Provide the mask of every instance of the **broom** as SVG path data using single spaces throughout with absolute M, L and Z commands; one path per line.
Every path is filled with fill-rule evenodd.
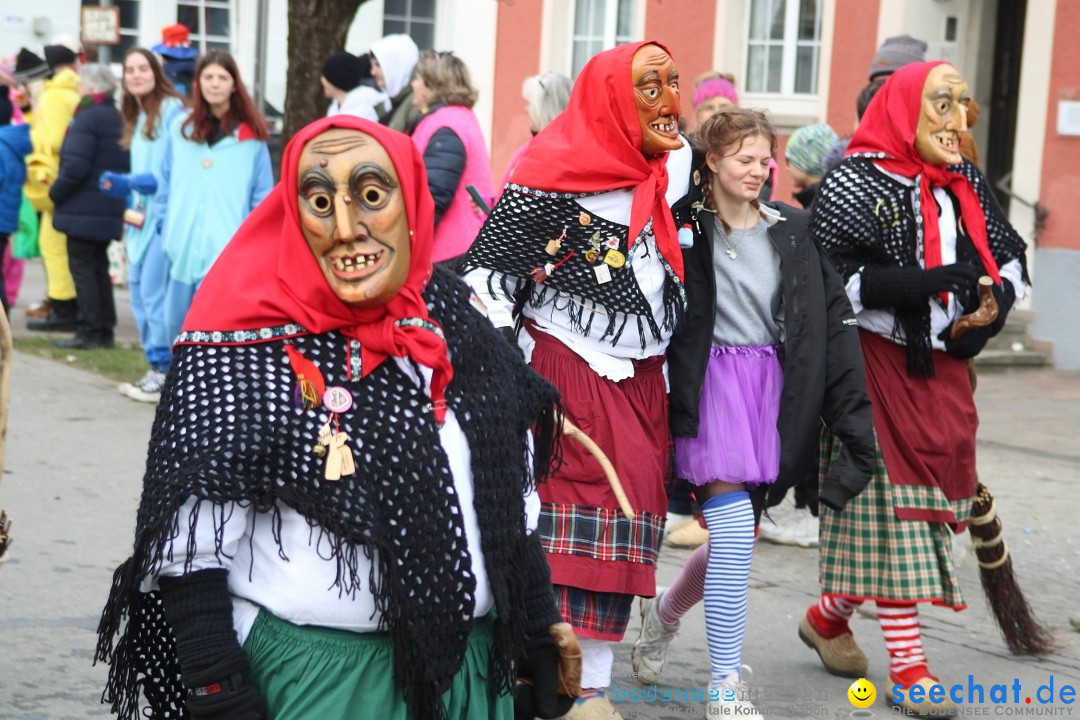
M 977 481 L 976 492 L 969 520 L 969 527 L 980 568 L 980 577 L 984 593 L 1011 653 L 1035 655 L 1047 654 L 1053 650 L 1052 634 L 1037 621 L 1016 580 L 1007 546 L 1004 541 L 1002 520 L 997 515 L 994 499 L 985 485 Z M 988 325 L 997 318 L 998 308 L 992 294 L 993 281 L 984 275 L 979 280 L 980 305 L 977 310 L 957 320 L 951 332 L 952 339 L 956 339 L 972 328 Z M 977 385 L 973 361 L 968 359 L 968 371 L 973 393 Z
M 6 313 L 0 311 L 0 477 L 3 473 L 6 448 L 7 418 L 8 413 L 13 343 L 10 325 Z M 0 509 L 0 566 L 5 562 L 11 542 L 10 530 L 11 522 L 4 510 Z

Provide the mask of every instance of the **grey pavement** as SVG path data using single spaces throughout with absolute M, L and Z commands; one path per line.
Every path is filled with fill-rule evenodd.
M 109 717 L 99 702 L 106 669 L 92 664 L 96 624 L 109 589 L 113 569 L 128 556 L 154 408 L 121 397 L 112 382 L 57 362 L 15 353 L 5 469 L 0 482 L 0 504 L 14 519 L 11 559 L 0 569 L 0 719 L 27 720 Z M 1037 615 L 1055 630 L 1057 651 L 1045 658 L 1011 657 L 984 603 L 973 554 L 959 561 L 959 573 L 970 608 L 963 612 L 923 606 L 924 639 L 932 668 L 947 683 L 982 684 L 988 701 L 992 685 L 1009 685 L 1009 704 L 967 706 L 971 715 L 1008 716 L 1034 711 L 1061 716 L 1080 715 L 1077 704 L 1063 704 L 1058 696 L 1064 684 L 1080 689 L 1080 633 L 1069 627 L 1068 618 L 1080 610 L 1080 543 L 1076 520 L 1080 507 L 1080 374 L 1043 369 L 982 374 L 976 395 L 981 417 L 978 443 L 980 476 L 995 494 L 1020 583 Z M 751 683 L 766 717 L 848 717 L 854 711 L 845 696 L 849 681 L 826 674 L 815 655 L 796 638 L 796 622 L 817 594 L 817 551 L 759 543 L 755 550 L 744 660 L 754 671 Z M 701 605 L 690 612 L 672 646 L 663 680 L 673 689 L 707 687 L 709 672 Z M 888 690 L 886 654 L 876 620 L 860 615 L 853 622 L 854 633 L 870 659 L 869 680 L 877 686 L 878 699 L 871 709 L 878 718 L 892 715 L 883 700 Z M 659 701 L 615 703 L 625 719 L 705 717 L 703 702 Z M 624 641 L 616 648 L 616 681 L 626 694 L 641 688 L 630 675 L 630 649 L 638 627 L 636 616 Z M 664 549 L 657 582 L 670 585 L 689 552 Z M 40 265 L 31 264 L 20 304 L 24 306 L 43 296 Z M 121 342 L 135 341 L 125 292 L 117 291 Z M 1053 677 L 1055 703 L 1041 706 L 1035 693 Z M 21 309 L 14 310 L 15 333 L 25 333 Z M 1021 686 L 1020 704 L 1011 702 L 1014 680 Z M 966 535 L 955 542 L 958 557 L 965 554 Z

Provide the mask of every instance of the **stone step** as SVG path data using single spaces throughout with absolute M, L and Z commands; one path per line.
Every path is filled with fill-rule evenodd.
M 975 365 L 979 368 L 1036 368 L 1050 366 L 1050 355 L 1046 351 L 1034 349 L 1026 349 L 1018 351 L 994 349 L 987 347 L 975 359 Z

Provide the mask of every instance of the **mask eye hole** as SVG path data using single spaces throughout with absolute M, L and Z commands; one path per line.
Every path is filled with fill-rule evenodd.
M 387 200 L 389 193 L 386 189 L 376 185 L 367 185 L 361 189 L 360 197 L 364 204 L 369 207 L 374 209 L 382 206 Z
M 319 215 L 327 215 L 331 212 L 333 204 L 332 199 L 328 193 L 320 192 L 309 196 L 308 201 L 314 212 Z

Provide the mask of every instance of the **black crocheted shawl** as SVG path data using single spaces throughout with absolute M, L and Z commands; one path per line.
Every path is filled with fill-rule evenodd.
M 905 185 L 877 169 L 872 162 L 876 155 L 860 154 L 848 157 L 821 181 L 812 214 L 810 231 L 827 253 L 846 281 L 862 267 L 868 265 L 919 267 L 923 252 L 922 214 L 913 210 L 913 195 L 919 188 Z M 964 160 L 962 165 L 950 166 L 949 170 L 963 175 L 972 183 L 985 216 L 989 249 L 999 267 L 1014 259 L 1021 262 L 1024 282 L 1028 282 L 1024 241 L 1008 222 L 985 178 L 974 164 Z M 896 309 L 893 339 L 906 341 L 908 374 L 914 376 L 933 377 L 933 359 L 930 332 L 930 310 L 928 304 L 914 309 Z M 973 245 L 966 235 L 957 234 L 957 262 L 968 262 L 981 267 Z M 973 287 L 970 292 L 961 294 L 956 298 L 966 312 L 974 309 L 979 301 Z
M 556 310 L 566 310 L 575 329 L 585 336 L 598 331 L 600 339 L 617 344 L 630 320 L 635 321 L 642 349 L 647 345 L 646 331 L 658 342 L 663 330 L 672 331 L 685 307 L 686 298 L 683 284 L 660 252 L 646 247 L 644 239 L 652 230 L 651 219 L 629 250 L 629 227 L 612 222 L 584 210 L 575 200 L 602 193 L 567 193 L 542 191 L 511 183 L 487 218 L 477 238 L 458 266 L 463 274 L 480 267 L 493 271 L 488 283 L 493 294 L 498 295 L 491 282 L 501 275 L 500 288 L 504 296 L 514 298 L 517 312 L 527 302 L 539 308 L 554 295 Z M 636 279 L 631 264 L 655 251 L 665 269 L 664 310 L 660 326 Z M 622 267 L 605 266 L 604 257 L 613 250 L 626 260 Z M 532 273 L 537 268 L 560 263 L 541 284 Z M 563 236 L 560 248 L 554 257 L 546 252 L 548 242 Z M 611 281 L 600 283 L 594 268 L 605 267 Z M 595 323 L 598 314 L 607 320 Z
M 335 332 L 315 337 L 292 325 L 255 331 L 262 342 L 250 343 L 251 333 L 202 333 L 205 344 L 178 347 L 155 418 L 137 522 L 134 554 L 116 570 L 110 595 L 100 623 L 96 658 L 112 665 L 103 698 L 121 718 L 137 718 L 142 692 L 155 718 L 186 718 L 174 639 L 157 592 L 140 593 L 140 582 L 160 567 L 182 522 L 193 526 L 198 519 L 177 512 L 189 496 L 220 503 L 235 501 L 268 515 L 256 519 L 280 528 L 279 502 L 307 517 L 320 547 L 332 546 L 337 570 L 336 592 L 348 596 L 368 581 L 395 651 L 394 674 L 406 702 L 420 718 L 444 717 L 441 695 L 461 666 L 472 623 L 475 587 L 458 500 L 427 393 L 394 362 L 385 362 L 360 382 L 346 379 L 347 339 Z M 468 287 L 450 274 L 438 269 L 425 294 L 431 315 L 444 330 L 455 372 L 446 396 L 468 440 L 482 546 L 497 611 L 491 692 L 509 691 L 524 639 L 525 538 L 523 492 L 548 472 L 557 448 L 558 397 L 555 389 L 529 369 L 482 315 L 470 306 Z M 319 366 L 328 385 L 344 385 L 354 394 L 354 407 L 339 417 L 354 454 L 357 472 L 334 483 L 324 480 L 324 463 L 309 451 L 329 415 L 323 407 L 304 411 L 293 402 L 296 379 L 284 350 L 288 341 Z M 370 578 L 357 576 L 361 554 L 373 563 Z M 535 448 L 529 458 L 526 438 L 529 427 L 535 427 Z M 220 518 L 215 518 L 216 553 L 222 553 Z

